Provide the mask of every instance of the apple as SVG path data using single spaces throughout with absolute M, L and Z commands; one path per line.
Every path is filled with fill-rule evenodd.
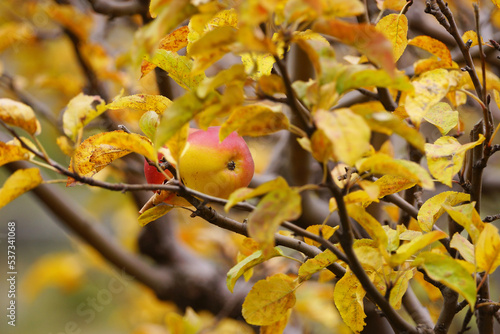
M 219 140 L 219 133 L 220 127 L 211 127 L 206 130 L 193 130 L 188 137 L 186 147 L 180 157 L 178 163 L 179 172 L 182 182 L 188 187 L 214 197 L 227 198 L 235 189 L 248 186 L 254 174 L 254 163 L 249 149 L 244 139 L 235 132 L 232 133 L 221 142 Z M 151 184 L 162 184 L 165 178 L 155 167 L 145 163 L 144 169 L 147 182 Z M 170 197 L 165 201 L 170 203 Z M 164 155 L 159 154 L 159 159 Z

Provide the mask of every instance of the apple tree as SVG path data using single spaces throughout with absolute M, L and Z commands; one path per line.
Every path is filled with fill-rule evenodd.
M 225 1 L 109 0 L 35 0 L 23 2 L 7 1 L 1 12 L 0 164 L 9 172 L 0 189 L 0 208 L 29 191 L 80 243 L 142 286 L 141 294 L 153 293 L 149 303 L 167 301 L 173 308 L 129 332 L 138 333 L 263 333 L 324 332 L 405 333 L 494 332 L 500 308 L 494 274 L 500 263 L 500 234 L 493 222 L 500 217 L 492 192 L 500 190 L 495 158 L 500 101 L 499 50 L 500 5 L 498 1 L 420 0 L 271 0 Z M 79 280 L 89 268 L 80 265 L 78 253 L 41 257 L 25 279 L 32 285 L 36 279 L 67 287 Z M 126 214 L 136 228 L 123 242 L 124 225 L 111 233 L 95 220 L 104 219 L 109 212 Z M 98 209 L 77 199 L 83 195 L 106 202 L 107 210 Z

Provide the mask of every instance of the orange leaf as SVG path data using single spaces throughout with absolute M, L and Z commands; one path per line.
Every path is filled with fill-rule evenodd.
M 427 51 L 443 60 L 448 67 L 452 67 L 452 59 L 451 54 L 449 50 L 444 43 L 438 40 L 428 36 L 422 35 L 424 36 L 418 36 L 410 40 L 408 44 L 411 45 L 416 46 L 422 49 Z
M 313 25 L 313 30 L 318 32 L 330 35 L 338 39 L 343 43 L 354 47 L 360 52 L 365 54 L 369 60 L 378 66 L 387 71 L 390 75 L 394 75 L 395 71 L 395 63 L 391 44 L 384 35 L 380 32 L 371 24 L 353 24 L 338 20 L 332 19 L 319 21 Z
M 188 42 L 188 38 L 189 28 L 188 26 L 182 26 L 163 38 L 160 42 L 158 48 L 164 50 L 176 52 L 181 49 L 187 46 Z M 145 60 L 144 59 L 141 68 L 141 73 L 142 73 L 141 77 L 143 77 L 151 71 L 157 66 Z

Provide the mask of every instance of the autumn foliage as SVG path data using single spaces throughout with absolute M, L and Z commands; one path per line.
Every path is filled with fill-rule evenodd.
M 493 333 L 500 306 L 497 281 L 490 279 L 500 264 L 500 233 L 493 222 L 500 217 L 491 192 L 499 190 L 497 164 L 500 94 L 499 51 L 500 4 L 496 1 L 390 0 L 321 0 L 177 1 L 36 0 L 19 2 L 7 1 L 0 28 L 0 89 L 0 164 L 10 171 L 0 190 L 0 209 L 26 192 L 32 192 L 59 221 L 107 261 L 153 292 L 150 303 L 168 302 L 173 308 L 163 311 L 161 321 L 146 320 L 127 332 L 145 334 L 152 325 L 158 333 L 287 333 L 286 327 L 309 333 L 431 333 L 466 332 Z M 205 129 L 218 125 L 220 141 L 244 135 L 255 160 L 256 172 L 249 187 L 238 188 L 227 197 L 223 189 L 234 189 L 232 180 L 217 181 L 218 192 L 208 194 L 185 186 L 176 167 L 185 155 L 190 128 Z M 132 212 L 136 247 L 129 247 L 106 232 L 88 215 L 94 208 L 76 204 L 75 190 L 84 187 L 101 190 L 110 196 L 120 196 L 112 210 Z M 73 263 L 74 253 L 51 257 L 51 266 L 79 274 L 46 276 L 46 281 L 75 289 L 87 269 Z M 144 163 L 167 176 L 164 184 L 147 184 L 142 171 Z M 201 169 L 218 156 L 207 151 L 197 161 Z M 45 272 L 35 264 L 27 281 Z M 75 205 L 79 210 L 62 210 L 63 205 Z M 163 202 L 168 195 L 180 200 Z

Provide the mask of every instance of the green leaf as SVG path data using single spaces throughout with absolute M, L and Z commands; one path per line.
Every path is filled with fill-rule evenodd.
M 406 75 L 391 76 L 387 71 L 379 69 L 379 70 L 367 68 L 366 66 L 360 65 L 351 65 L 339 74 L 336 83 L 336 89 L 339 94 L 341 94 L 349 90 L 366 87 L 384 87 L 391 88 L 403 91 L 408 91 L 413 89 L 413 87 Z
M 160 119 L 158 115 L 155 111 L 151 110 L 149 110 L 142 115 L 139 121 L 139 126 L 143 133 L 149 138 L 150 138 L 153 142 L 156 136 L 156 131 L 159 124 Z
M 192 72 L 193 62 L 192 60 L 185 56 L 180 55 L 175 52 L 160 49 L 155 51 L 152 58 L 146 57 L 146 60 L 166 71 L 173 80 L 186 90 L 191 90 L 196 89 L 200 82 L 206 78 L 204 73 L 194 75 Z
M 429 252 L 423 252 L 415 259 L 414 264 L 423 268 L 431 279 L 438 281 L 463 296 L 473 309 L 476 301 L 476 286 L 475 281 L 466 269 L 454 259 L 448 256 L 441 254 Z
M 284 256 L 284 255 L 280 248 L 274 246 L 272 253 L 268 254 L 266 257 L 261 249 L 256 251 L 239 262 L 228 271 L 226 280 L 226 284 L 229 290 L 229 291 L 233 292 L 234 287 L 238 278 L 242 276 L 246 271 L 254 267 L 259 264 L 264 262 L 273 257 Z
M 219 95 L 215 92 L 212 92 L 203 99 L 199 98 L 194 92 L 188 92 L 175 100 L 163 113 L 157 131 L 155 143 L 155 148 L 158 149 L 161 147 L 187 123 L 191 121 L 195 116 L 213 104 L 217 103 L 219 99 Z
M 251 325 L 264 326 L 270 325 L 278 321 L 285 316 L 288 310 L 294 306 L 296 300 L 295 295 L 295 291 L 297 284 L 293 279 L 286 275 L 280 273 L 259 281 L 256 283 L 246 297 L 242 307 L 242 314 L 246 321 Z

